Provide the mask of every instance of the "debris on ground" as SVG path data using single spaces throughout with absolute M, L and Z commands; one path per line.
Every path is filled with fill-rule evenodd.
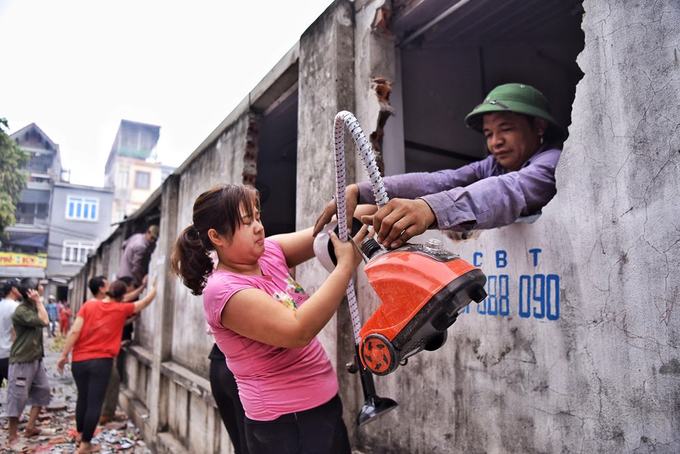
M 36 427 L 40 429 L 40 433 L 30 438 L 24 437 L 24 431 L 28 418 L 29 407 L 25 409 L 19 424 L 19 439 L 11 449 L 7 447 L 8 421 L 5 415 L 6 403 L 6 383 L 0 390 L 0 453 L 72 454 L 76 451 L 75 409 L 77 392 L 68 365 L 63 376 L 56 371 L 56 364 L 65 339 L 61 335 L 53 338 L 45 338 L 45 363 L 52 388 L 52 401 L 48 407 L 44 408 L 39 416 Z M 115 420 L 97 428 L 92 443 L 99 446 L 101 454 L 118 453 L 141 454 L 152 453 L 144 441 L 138 428 L 122 413 L 117 412 Z

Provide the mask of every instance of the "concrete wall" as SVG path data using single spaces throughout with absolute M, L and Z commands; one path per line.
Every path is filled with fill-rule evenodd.
M 351 4 L 337 0 L 302 36 L 300 42 L 300 70 L 298 124 L 297 187 L 297 229 L 305 228 L 312 225 L 317 214 L 333 193 L 335 185 L 334 164 L 330 141 L 333 129 L 332 119 L 339 110 L 353 110 L 353 18 Z M 310 293 L 316 289 L 327 273 L 313 260 L 297 268 L 296 280 Z M 336 328 L 337 322 L 334 318 L 321 333 L 320 338 L 335 365 L 337 358 L 336 348 L 339 338 L 349 331 Z
M 182 174 L 179 183 L 179 192 L 177 210 L 177 231 L 169 237 L 176 239 L 181 230 L 192 223 L 192 215 L 193 203 L 198 195 L 213 186 L 226 183 L 241 183 L 243 155 L 246 148 L 245 140 L 248 117 L 244 114 L 219 138 L 215 146 L 202 155 L 201 158 L 191 163 Z M 201 298 L 191 295 L 190 290 L 182 285 L 174 285 L 171 296 L 175 301 L 173 331 L 175 335 L 172 344 L 172 356 L 175 361 L 190 369 L 207 376 L 207 356 L 212 344 L 206 334 L 206 329 Z
M 680 279 L 675 273 L 680 257 L 677 224 L 680 213 L 677 202 L 680 164 L 678 124 L 680 83 L 677 57 L 680 11 L 666 4 L 642 4 L 587 1 L 583 25 L 586 46 L 577 60 L 585 76 L 577 86 L 570 133 L 558 171 L 558 194 L 535 224 L 518 224 L 482 233 L 478 239 L 455 243 L 438 232 L 424 236 L 442 238 L 450 249 L 479 264 L 489 277 L 489 299 L 460 317 L 449 333 L 448 343 L 437 352 L 420 354 L 391 376 L 376 379 L 380 393 L 398 399 L 401 407 L 357 433 L 358 446 L 368 452 L 422 453 L 444 452 L 677 452 L 680 448 L 679 315 L 676 309 Z M 367 291 L 361 300 L 371 301 Z
M 300 67 L 298 125 L 297 198 L 297 228 L 301 229 L 312 225 L 317 215 L 335 191 L 334 159 L 332 150 L 333 120 L 336 113 L 342 110 L 355 111 L 355 79 L 354 26 L 352 5 L 347 2 L 338 1 L 305 32 L 300 41 Z M 345 419 L 349 421 L 352 406 L 346 403 L 355 400 L 353 383 L 356 377 L 344 372 L 344 364 L 352 360 L 354 354 L 342 347 L 353 345 L 352 330 L 346 305 L 342 304 L 338 312 L 318 336 L 337 371 L 342 397 L 345 402 Z M 328 274 L 315 259 L 296 268 L 296 278 L 309 294 L 315 292 Z M 346 135 L 347 163 L 348 180 L 354 179 L 354 150 L 351 138 Z M 349 423 L 348 429 L 354 430 Z
M 482 267 L 489 278 L 487 300 L 460 316 L 442 350 L 417 355 L 390 376 L 375 379 L 379 393 L 400 401 L 397 410 L 358 430 L 353 420 L 362 400 L 358 378 L 345 372 L 343 365 L 353 357 L 351 329 L 345 306 L 319 336 L 338 370 L 347 423 L 355 447 L 365 452 L 395 453 L 466 452 L 676 452 L 680 450 L 680 319 L 676 309 L 680 280 L 675 273 L 680 261 L 678 186 L 680 167 L 678 48 L 680 44 L 680 10 L 660 3 L 599 2 L 584 2 L 585 47 L 577 61 L 585 75 L 576 88 L 570 133 L 558 170 L 558 194 L 537 221 L 484 232 L 473 240 L 455 241 L 436 231 L 421 238 L 440 237 L 448 248 Z M 251 121 L 251 94 L 163 185 L 155 203 L 160 206 L 161 237 L 151 262 L 159 287 L 159 298 L 138 323 L 139 340 L 127 353 L 128 378 L 122 403 L 159 452 L 229 452 L 229 440 L 217 417 L 207 381 L 207 354 L 211 343 L 204 329 L 201 302 L 168 273 L 167 263 L 174 238 L 191 220 L 191 207 L 197 194 L 216 183 L 242 181 Z M 379 75 L 392 79 L 397 87 L 391 99 L 396 115 L 386 123 L 384 143 L 397 144 L 384 153 L 388 173 L 404 169 L 401 56 L 392 37 L 373 28 L 374 15 L 383 2 L 339 2 L 334 3 L 301 37 L 297 60 L 299 67 L 296 226 L 309 226 L 333 191 L 331 124 L 337 110 L 354 110 L 367 133 L 374 131 L 379 108 L 370 80 Z M 118 230 L 71 284 L 77 296 L 88 274 L 117 266 Z M 327 274 L 313 261 L 296 269 L 298 281 L 310 292 L 315 291 Z M 364 320 L 377 305 L 359 272 L 359 303 Z M 253 93 L 266 93 L 283 71 L 277 67 Z M 352 179 L 362 175 L 348 150 Z

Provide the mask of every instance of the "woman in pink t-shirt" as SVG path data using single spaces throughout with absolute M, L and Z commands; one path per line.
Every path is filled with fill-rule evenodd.
M 289 273 L 289 269 L 313 257 L 313 238 L 311 229 L 266 238 L 260 218 L 257 193 L 250 187 L 230 184 L 209 190 L 196 199 L 193 209 L 193 223 L 182 232 L 176 243 L 172 259 L 173 268 L 195 295 L 203 294 L 205 317 L 216 342 L 235 377 L 246 416 L 246 438 L 249 451 L 253 453 L 351 453 L 347 433 L 343 420 L 336 375 L 316 336 L 334 314 L 342 299 L 352 274 L 361 258 L 350 242 L 343 242 L 331 235 L 339 264 L 314 294 L 309 297 Z M 215 250 L 219 263 L 214 266 L 210 253 Z M 367 232 L 363 228 L 354 240 L 361 241 Z

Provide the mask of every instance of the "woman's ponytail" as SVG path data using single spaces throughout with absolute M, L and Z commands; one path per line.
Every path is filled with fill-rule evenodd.
M 193 223 L 184 229 L 179 236 L 176 242 L 171 258 L 171 267 L 174 273 L 180 276 L 185 286 L 189 287 L 194 295 L 201 295 L 208 276 L 213 271 L 213 262 L 206 247 Z

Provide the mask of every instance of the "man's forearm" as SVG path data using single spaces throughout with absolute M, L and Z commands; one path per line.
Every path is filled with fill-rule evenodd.
M 45 326 L 49 326 L 49 316 L 44 306 L 44 305 L 41 301 L 36 303 L 39 319 L 43 322 Z
M 451 169 L 435 172 L 418 172 L 401 174 L 385 177 L 383 181 L 389 198 L 400 198 L 413 199 L 430 194 L 445 191 L 460 186 L 465 186 L 479 180 L 477 173 L 478 163 L 474 163 L 455 169 Z M 365 181 L 358 184 L 359 192 L 358 203 L 375 203 L 370 181 Z

